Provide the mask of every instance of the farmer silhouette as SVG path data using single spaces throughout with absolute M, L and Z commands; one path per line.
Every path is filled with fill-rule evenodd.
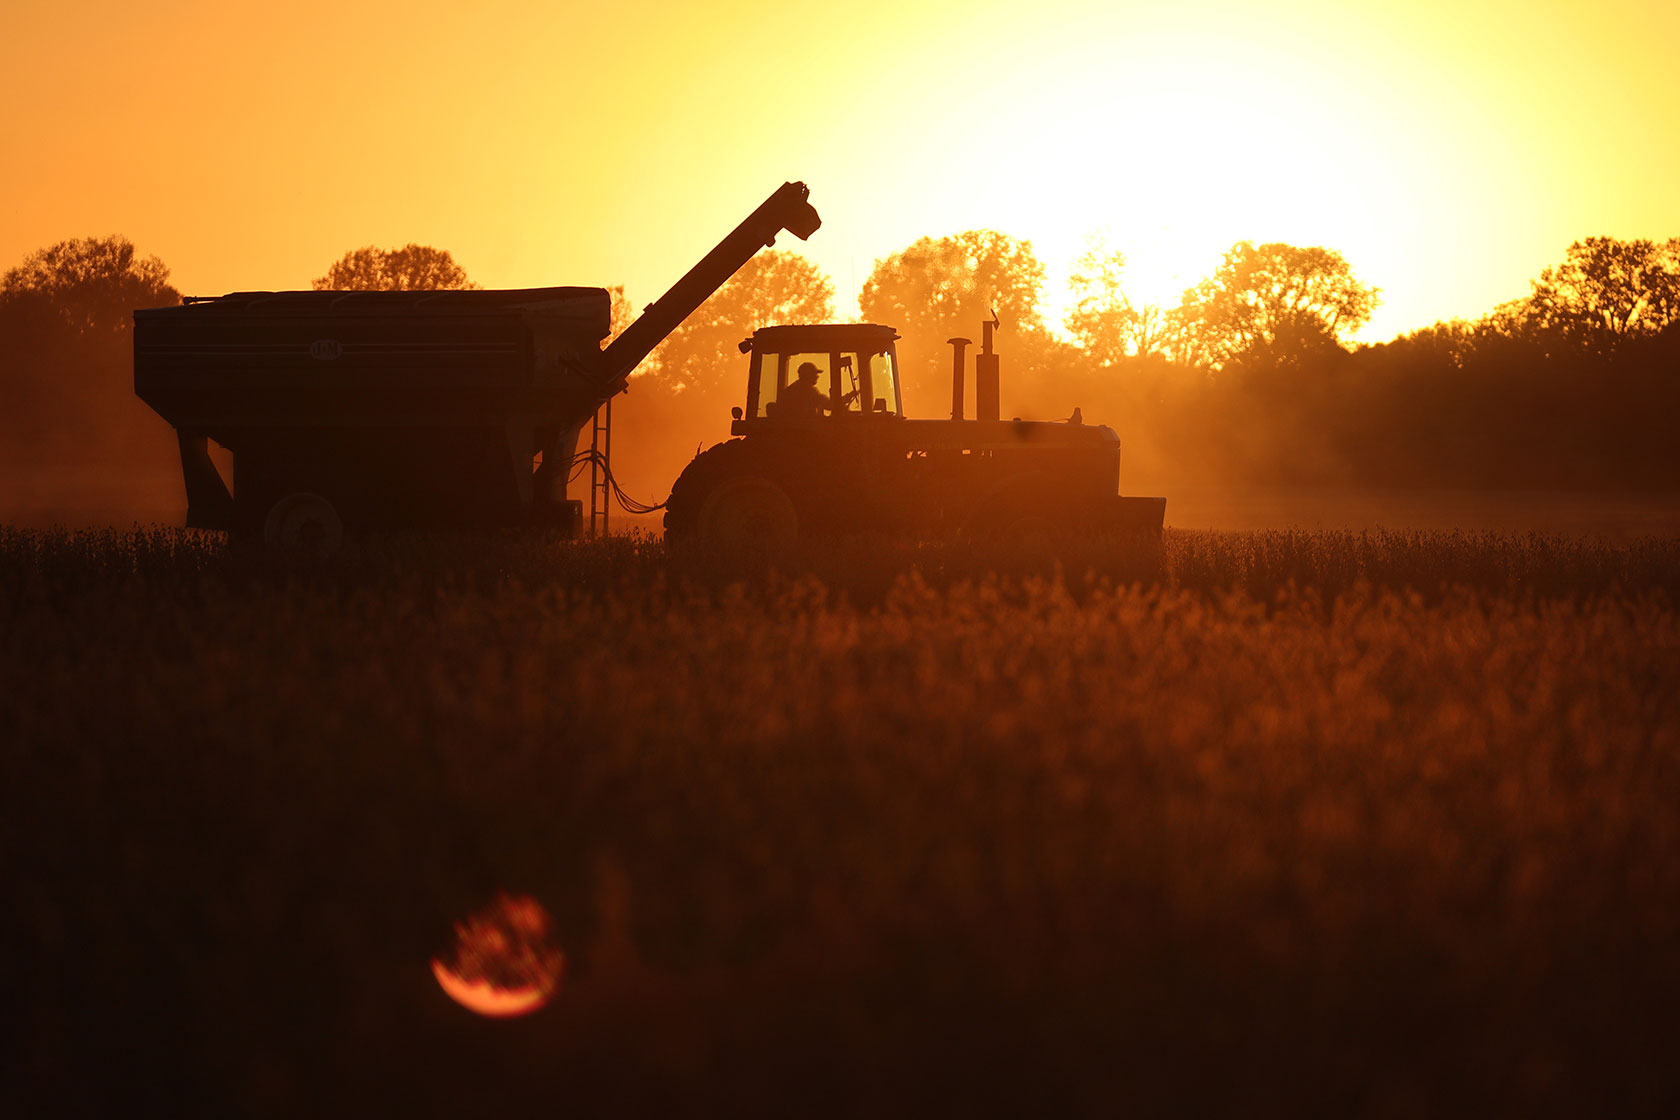
M 785 387 L 778 401 L 778 410 L 792 417 L 806 418 L 834 411 L 835 407 L 827 396 L 818 388 L 817 379 L 822 370 L 814 363 L 806 360 L 797 367 L 797 379 Z M 853 390 L 842 400 L 842 405 L 857 395 L 857 391 Z
M 792 417 L 807 418 L 820 415 L 831 408 L 830 400 L 817 388 L 817 378 L 821 371 L 815 363 L 806 361 L 797 368 L 797 379 L 786 386 L 779 400 L 779 410 Z

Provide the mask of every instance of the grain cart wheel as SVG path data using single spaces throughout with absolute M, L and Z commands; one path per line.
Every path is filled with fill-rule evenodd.
M 788 543 L 798 535 L 797 516 L 792 502 L 780 487 L 762 478 L 743 478 L 727 482 L 712 491 L 701 506 L 699 513 L 699 538 L 707 543 L 731 546 L 748 546 Z
M 319 494 L 308 492 L 294 492 L 281 497 L 270 509 L 264 522 L 263 537 L 265 545 L 277 555 L 290 560 L 313 562 L 324 560 L 336 554 L 343 545 L 345 534 L 342 520 L 331 502 Z

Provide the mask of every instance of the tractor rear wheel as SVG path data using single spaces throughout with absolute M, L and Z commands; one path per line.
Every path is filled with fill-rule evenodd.
M 667 540 L 697 539 L 710 543 L 730 545 L 785 542 L 799 536 L 799 519 L 795 504 L 757 448 L 749 446 L 740 438 L 709 447 L 688 465 L 673 485 L 664 520 Z
M 701 506 L 699 517 L 699 538 L 706 543 L 729 546 L 746 546 L 788 543 L 798 536 L 797 515 L 791 501 L 779 486 L 763 478 L 744 478 L 724 483 L 712 492 Z

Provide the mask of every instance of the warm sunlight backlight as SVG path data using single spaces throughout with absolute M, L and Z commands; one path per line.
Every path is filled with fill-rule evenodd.
M 635 307 L 659 296 L 771 183 L 807 181 L 825 228 L 802 250 L 832 279 L 845 316 L 875 262 L 924 237 L 991 228 L 1031 242 L 1048 273 L 1046 317 L 1058 324 L 1065 273 L 1096 229 L 1129 256 L 1133 300 L 1171 305 L 1238 240 L 1328 246 L 1384 295 L 1361 339 L 1375 342 L 1451 317 L 1475 318 L 1515 296 L 1578 237 L 1671 237 L 1680 146 L 1671 143 L 1680 7 L 1669 0 L 1544 3 L 1114 0 L 856 0 L 831 13 L 761 0 L 692 4 L 555 5 L 513 0 L 487 20 L 476 6 L 436 0 L 297 1 L 280 22 L 238 6 L 192 6 L 168 21 L 119 0 L 9 5 L 0 68 L 19 90 L 53 90 L 0 127 L 0 165 L 22 168 L 0 195 L 0 269 L 61 238 L 120 233 L 169 264 L 176 286 L 190 294 L 307 286 L 347 249 L 420 243 L 447 249 L 485 287 L 624 283 Z M 335 42 L 376 45 L 346 68 L 321 44 L 324 27 Z
M 1173 307 L 1184 290 L 1212 272 L 1224 251 L 1240 238 L 1359 247 L 1374 222 L 1390 223 L 1411 211 L 1426 189 L 1417 182 L 1423 170 L 1404 157 L 1409 137 L 1393 129 L 1373 137 L 1364 99 L 1318 60 L 1240 50 L 1212 35 L 1153 39 L 1126 67 L 1101 67 L 1075 49 L 1041 61 L 1016 84 L 1011 102 L 984 121 L 991 148 L 1011 153 L 986 165 L 986 174 L 953 184 L 953 192 L 980 191 L 1029 237 L 1052 273 L 1065 273 L 1094 231 L 1127 256 L 1126 287 L 1135 302 Z M 1061 293 L 1052 285 L 1046 293 L 1053 323 L 1060 317 Z
M 502 894 L 488 907 L 455 926 L 456 942 L 451 959 L 434 958 L 431 963 L 433 974 L 444 992 L 464 1007 L 486 1017 L 507 1018 L 528 1014 L 544 1006 L 557 988 L 563 965 L 563 954 L 550 940 L 552 921 L 542 905 L 528 896 Z

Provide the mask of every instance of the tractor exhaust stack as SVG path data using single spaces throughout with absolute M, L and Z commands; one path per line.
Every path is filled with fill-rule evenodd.
M 993 350 L 994 329 L 1000 324 L 994 309 L 991 320 L 983 322 L 982 352 L 976 356 L 976 405 L 977 419 L 984 421 L 996 421 L 1000 419 L 1000 382 L 999 357 Z
M 947 340 L 953 348 L 953 371 L 951 420 L 964 420 L 964 393 L 966 349 L 971 343 L 970 339 L 963 337 L 955 337 Z

